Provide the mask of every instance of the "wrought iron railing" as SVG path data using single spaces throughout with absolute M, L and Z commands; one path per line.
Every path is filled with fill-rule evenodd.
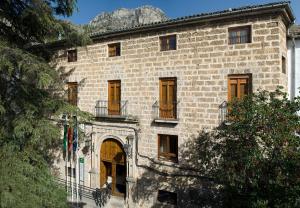
M 128 115 L 127 112 L 127 107 L 128 101 L 110 101 L 98 100 L 97 102 L 96 100 L 95 112 L 95 116 L 98 117 L 125 117 Z
M 170 102 L 161 102 L 157 101 L 153 104 L 152 109 L 153 120 L 154 119 L 160 119 L 165 120 L 178 119 L 178 106 L 179 102 L 178 101 Z
M 227 121 L 228 115 L 228 105 L 227 101 L 225 101 L 221 103 L 219 107 L 219 124 L 221 124 Z

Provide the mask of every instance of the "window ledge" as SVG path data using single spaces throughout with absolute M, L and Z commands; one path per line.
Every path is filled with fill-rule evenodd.
M 155 121 L 153 122 L 159 123 L 163 123 L 174 124 L 178 124 L 179 123 L 179 119 L 167 119 L 161 118 L 157 118 L 153 120 Z

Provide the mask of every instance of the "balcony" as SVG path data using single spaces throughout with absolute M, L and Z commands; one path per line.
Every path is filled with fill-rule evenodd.
M 110 101 L 98 100 L 97 102 L 96 100 L 95 113 L 95 117 L 98 118 L 113 118 L 126 119 L 128 115 L 127 112 L 127 107 L 128 101 Z
M 220 126 L 222 124 L 227 124 L 226 121 L 227 123 L 228 113 L 228 105 L 227 101 L 225 101 L 221 103 L 219 107 L 219 122 Z
M 161 102 L 157 101 L 153 104 L 152 108 L 152 112 L 153 118 L 156 123 L 164 123 L 177 124 L 178 122 L 178 106 L 179 102 L 175 101 L 176 102 L 172 102 L 166 103 L 168 102 Z

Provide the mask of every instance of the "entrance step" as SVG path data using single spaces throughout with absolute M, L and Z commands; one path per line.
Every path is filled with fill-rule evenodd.
M 107 203 L 104 208 L 124 208 L 125 206 L 125 201 L 123 197 L 121 197 L 111 196 L 111 197 Z

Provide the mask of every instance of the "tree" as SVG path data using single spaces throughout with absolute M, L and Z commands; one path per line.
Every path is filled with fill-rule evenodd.
M 76 0 L 31 0 L 27 1 L 17 0 L 1 0 L 0 5 L 0 120 L 0 207 L 66 207 L 66 196 L 63 190 L 57 187 L 50 173 L 50 167 L 54 158 L 53 152 L 62 146 L 60 127 L 54 120 L 60 118 L 63 113 L 78 114 L 80 118 L 85 119 L 89 115 L 66 103 L 63 98 L 63 77 L 61 73 L 48 63 L 53 54 L 44 44 L 62 37 L 65 43 L 84 44 L 89 40 L 84 34 L 79 34 L 67 23 L 56 19 L 55 15 L 70 16 L 75 8 Z
M 274 92 L 260 91 L 256 94 L 248 96 L 241 100 L 237 100 L 227 106 L 229 110 L 227 121 L 223 123 L 220 127 L 210 132 L 201 132 L 197 140 L 197 154 L 194 155 L 194 161 L 200 161 L 197 165 L 202 172 L 214 178 L 216 184 L 222 184 L 220 189 L 223 194 L 224 199 L 223 203 L 225 207 L 300 207 L 300 137 L 295 132 L 300 129 L 300 121 L 299 113 L 300 109 L 300 97 L 290 101 L 285 94 L 279 88 Z

